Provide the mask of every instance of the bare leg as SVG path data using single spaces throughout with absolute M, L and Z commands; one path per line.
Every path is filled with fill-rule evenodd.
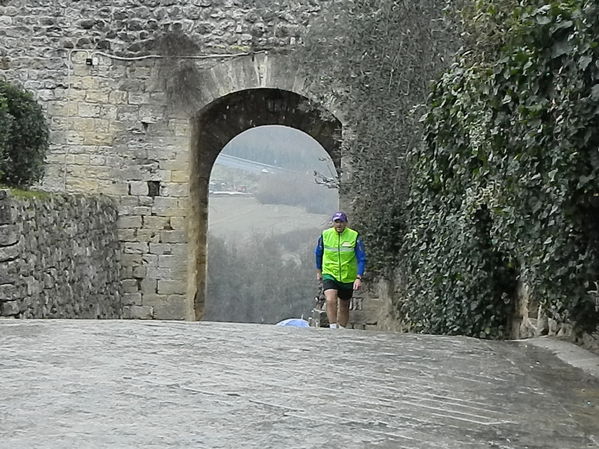
M 332 289 L 328 289 L 324 291 L 326 299 L 326 304 L 327 316 L 330 324 L 337 324 L 337 290 Z
M 348 323 L 349 319 L 349 312 L 350 300 L 348 300 L 340 299 L 339 301 L 338 324 L 344 327 L 346 327 Z

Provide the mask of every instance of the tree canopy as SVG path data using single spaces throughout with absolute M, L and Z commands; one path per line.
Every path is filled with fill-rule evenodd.
M 0 184 L 17 187 L 26 187 L 41 179 L 44 172 L 44 162 L 49 143 L 49 130 L 42 109 L 30 93 L 12 84 L 0 80 Z

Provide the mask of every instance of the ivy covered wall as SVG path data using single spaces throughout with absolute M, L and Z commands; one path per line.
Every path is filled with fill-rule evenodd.
M 493 338 L 509 336 L 509 321 L 522 291 L 551 318 L 559 322 L 574 322 L 580 330 L 592 330 L 599 321 L 596 305 L 596 286 L 599 276 L 599 9 L 595 1 L 573 0 L 563 2 L 499 0 L 478 2 L 464 11 L 464 26 L 471 43 L 460 53 L 456 63 L 435 84 L 424 115 L 425 143 L 410 152 L 410 194 L 407 206 L 408 229 L 403 249 L 407 279 L 405 301 L 398 305 L 405 320 L 417 331 L 470 335 Z

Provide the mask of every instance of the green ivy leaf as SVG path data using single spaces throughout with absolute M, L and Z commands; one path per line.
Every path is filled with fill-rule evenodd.
M 553 43 L 552 50 L 552 57 L 555 59 L 572 52 L 572 47 L 570 43 L 570 42 L 565 39 L 563 39 Z

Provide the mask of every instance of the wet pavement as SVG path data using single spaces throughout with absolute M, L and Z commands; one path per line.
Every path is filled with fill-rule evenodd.
M 562 449 L 599 448 L 599 380 L 589 372 L 598 367 L 597 358 L 587 357 L 587 371 L 571 366 L 545 348 L 525 342 L 492 342 L 467 338 L 399 334 L 365 331 L 293 328 L 244 324 L 131 321 L 80 321 L 76 320 L 32 321 L 0 320 L 0 449 L 41 448 L 325 448 L 442 448 Z

